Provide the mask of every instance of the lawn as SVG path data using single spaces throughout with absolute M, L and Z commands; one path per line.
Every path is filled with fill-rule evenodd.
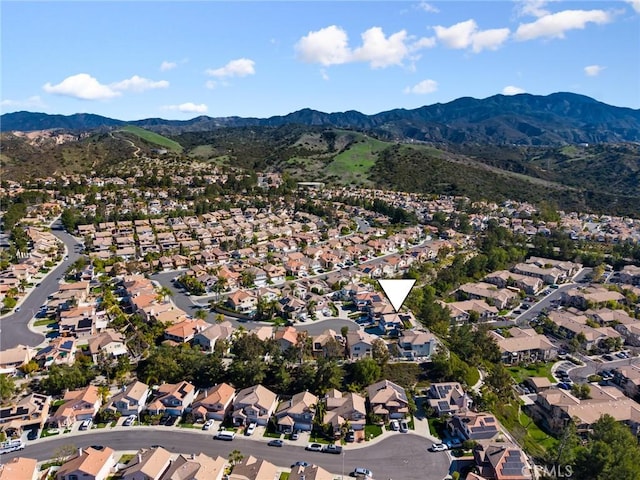
M 474 386 L 480 379 L 480 374 L 477 368 L 471 366 L 469 369 L 467 374 L 464 379 L 467 385 L 470 386 Z
M 533 364 L 527 367 L 515 366 L 509 367 L 508 370 L 516 383 L 520 383 L 529 377 L 545 377 L 553 382 L 555 381 L 551 373 L 551 368 L 554 363 L 542 363 L 540 364 Z
M 349 181 L 358 178 L 362 180 L 366 179 L 370 170 L 376 162 L 378 153 L 389 146 L 389 143 L 384 142 L 364 136 L 361 140 L 354 143 L 345 150 L 336 156 L 326 169 L 326 173 L 330 175 L 336 175 L 345 181 Z
M 166 137 L 142 128 L 131 125 L 127 125 L 120 130 L 130 133 L 139 137 L 149 142 L 179 153 L 182 152 L 183 148 L 180 144 Z
M 503 405 L 496 414 L 502 424 L 519 444 L 531 455 L 537 458 L 543 458 L 547 450 L 557 444 L 557 440 L 540 429 L 531 418 L 518 408 L 518 405 Z
M 442 438 L 442 432 L 445 427 L 444 422 L 441 418 L 437 417 L 433 417 L 428 419 L 430 434 L 435 437 Z
M 57 328 L 56 323 L 56 321 L 48 318 L 44 318 L 46 319 L 42 319 L 35 321 L 33 325 L 36 327 L 43 326 L 47 326 L 51 325 L 51 329 Z
M 281 472 L 279 479 L 280 480 L 288 480 L 290 475 L 290 472 Z
M 365 425 L 365 438 L 367 439 L 371 439 L 376 437 L 382 434 L 382 427 L 378 425 L 374 425 L 369 424 Z

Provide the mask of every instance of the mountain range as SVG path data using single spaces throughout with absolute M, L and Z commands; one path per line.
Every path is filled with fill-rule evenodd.
M 447 103 L 428 105 L 413 109 L 395 109 L 371 115 L 353 111 L 326 113 L 306 108 L 286 115 L 266 118 L 216 117 L 201 116 L 185 121 L 152 118 L 128 122 L 92 114 L 82 113 L 67 116 L 23 111 L 5 114 L 0 117 L 0 131 L 30 131 L 56 129 L 71 131 L 83 131 L 134 125 L 165 135 L 177 135 L 187 132 L 203 132 L 225 127 L 249 127 L 253 126 L 276 127 L 291 124 L 349 129 L 367 132 L 383 140 L 394 141 L 412 140 L 421 142 L 462 144 L 467 143 L 502 145 L 554 145 L 633 142 L 640 142 L 640 110 L 608 105 L 583 95 L 562 92 L 543 96 L 524 94 L 509 96 L 497 95 L 483 99 L 464 97 Z

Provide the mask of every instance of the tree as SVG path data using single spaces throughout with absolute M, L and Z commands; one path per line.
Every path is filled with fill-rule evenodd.
M 110 389 L 108 385 L 100 385 L 98 388 L 98 392 L 101 397 L 102 401 L 102 404 L 106 404 L 108 399 L 110 395 Z
M 235 449 L 234 450 L 230 452 L 228 459 L 232 466 L 234 466 L 239 463 L 244 459 L 244 456 L 239 450 Z
M 314 390 L 317 394 L 322 395 L 332 389 L 339 389 L 341 386 L 344 373 L 342 369 L 335 360 L 319 359 L 317 363 L 317 367 L 314 385 Z
M 198 309 L 195 314 L 195 318 L 202 320 L 206 320 L 208 316 L 208 312 L 204 309 Z
M 571 388 L 572 393 L 578 398 L 584 400 L 591 398 L 590 394 L 591 390 L 589 384 L 585 383 L 586 384 L 573 384 Z
M 345 326 L 341 327 L 341 334 L 343 338 L 346 338 L 349 330 L 349 328 L 348 326 Z
M 377 361 L 380 366 L 387 364 L 390 359 L 390 354 L 386 343 L 382 339 L 378 338 L 372 342 L 372 357 Z
M 640 479 L 640 448 L 635 437 L 627 426 L 618 422 L 611 415 L 604 415 L 592 425 L 593 431 L 586 446 L 578 447 L 574 467 L 574 477 L 583 480 Z
M 362 387 L 369 385 L 377 381 L 380 377 L 381 369 L 377 362 L 373 358 L 367 357 L 358 360 L 351 365 L 351 378 L 352 382 Z
M 56 462 L 61 464 L 63 462 L 69 457 L 77 453 L 78 449 L 75 445 L 71 444 L 66 444 L 59 447 L 54 451 L 53 456 Z
M 13 378 L 3 373 L 0 377 L 0 402 L 4 403 L 11 399 L 16 391 L 16 386 Z

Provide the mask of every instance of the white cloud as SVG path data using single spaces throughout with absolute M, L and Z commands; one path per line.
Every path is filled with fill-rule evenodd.
M 205 84 L 206 88 L 210 89 L 214 89 L 218 87 L 219 82 L 212 80 L 208 80 Z
M 421 1 L 417 6 L 417 8 L 424 11 L 428 13 L 439 13 L 439 9 L 433 5 L 424 1 Z
M 473 34 L 471 40 L 472 46 L 472 50 L 474 53 L 478 53 L 485 49 L 492 50 L 498 49 L 508 38 L 510 34 L 510 30 L 507 28 L 500 28 L 498 29 L 490 29 L 482 31 L 479 31 Z
M 406 31 L 402 30 L 387 36 L 381 27 L 371 27 L 361 34 L 362 44 L 356 48 L 350 48 L 347 34 L 342 28 L 333 25 L 314 32 L 310 32 L 296 43 L 295 48 L 298 60 L 308 63 L 317 63 L 323 66 L 327 66 L 357 62 L 366 62 L 373 68 L 384 68 L 394 65 L 401 65 L 410 53 L 425 48 L 429 48 L 435 46 L 435 38 L 421 38 L 417 40 L 413 37 L 409 36 Z
M 5 99 L 0 102 L 0 106 L 4 107 L 17 108 L 46 108 L 46 106 L 42 100 L 41 97 L 36 95 L 37 96 L 31 96 L 24 100 L 17 100 Z
M 407 87 L 403 90 L 405 94 L 428 94 L 437 91 L 438 86 L 437 82 L 431 79 L 426 79 L 411 87 Z
M 550 12 L 545 8 L 549 0 L 518 0 L 518 14 L 521 16 L 530 16 L 541 17 L 549 14 Z
M 323 80 L 328 81 L 330 78 L 326 70 L 327 69 L 322 68 L 321 70 L 320 68 L 320 73 Z
M 515 35 L 518 40 L 529 40 L 541 37 L 556 38 L 564 38 L 566 31 L 576 29 L 584 29 L 588 23 L 602 24 L 607 23 L 611 20 L 611 15 L 603 10 L 567 10 L 546 15 L 539 18 L 532 23 L 520 24 Z
M 335 25 L 332 25 L 316 31 L 310 32 L 299 40 L 295 46 L 298 58 L 306 63 L 318 63 L 325 66 L 347 63 L 351 55 L 348 45 L 348 38 L 347 34 L 342 28 Z
M 624 0 L 628 3 L 629 3 L 636 12 L 640 13 L 640 0 Z
M 205 74 L 215 77 L 220 78 L 243 77 L 255 74 L 255 63 L 253 60 L 245 58 L 241 58 L 239 59 L 232 60 L 222 67 L 215 69 L 207 69 Z
M 353 60 L 358 61 L 369 62 L 372 68 L 384 68 L 393 65 L 400 65 L 408 53 L 408 48 L 405 42 L 407 38 L 407 34 L 405 29 L 391 35 L 387 38 L 380 27 L 373 27 L 361 34 L 363 45 L 354 50 L 353 55 Z
M 503 88 L 502 93 L 504 95 L 513 95 L 525 93 L 527 92 L 523 89 L 519 87 L 510 85 Z
M 584 67 L 584 71 L 587 76 L 593 76 L 591 77 L 598 76 L 606 67 L 599 65 L 591 65 Z
M 110 86 L 101 84 L 97 79 L 85 73 L 80 73 L 66 78 L 56 86 L 48 82 L 43 87 L 44 91 L 51 94 L 67 96 L 85 100 L 102 100 L 116 97 L 121 95 L 121 93 L 112 89 Z
M 156 81 L 151 80 L 135 75 L 130 78 L 114 83 L 109 86 L 114 90 L 121 91 L 128 90 L 136 92 L 141 92 L 152 89 L 165 88 L 169 87 L 169 82 L 164 80 Z
M 168 61 L 163 61 L 160 66 L 160 70 L 163 71 L 167 71 L 173 69 L 177 67 L 177 63 Z
M 187 102 L 177 105 L 167 105 L 162 107 L 163 110 L 177 111 L 185 113 L 207 113 L 208 108 L 206 104 L 195 104 L 191 102 Z
M 463 49 L 471 47 L 473 52 L 478 53 L 486 49 L 494 50 L 500 47 L 508 38 L 510 34 L 510 30 L 506 28 L 479 30 L 477 23 L 472 19 L 455 24 L 449 27 L 435 26 L 434 28 L 437 38 L 447 47 L 453 49 Z

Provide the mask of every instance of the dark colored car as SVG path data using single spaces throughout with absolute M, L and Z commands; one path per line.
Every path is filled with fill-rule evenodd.
M 37 429 L 33 429 L 32 431 L 31 429 L 27 435 L 27 439 L 30 440 L 34 440 L 38 438 L 38 431 Z
M 351 443 L 355 441 L 355 433 L 353 430 L 349 430 L 351 431 L 348 431 L 345 437 L 345 441 L 349 443 Z
M 325 453 L 340 454 L 342 451 L 342 447 L 338 445 L 332 444 L 330 444 L 325 446 L 322 450 Z
M 159 425 L 166 425 L 169 420 L 171 417 L 168 415 L 164 415 L 160 418 L 159 423 Z
M 177 421 L 179 417 L 177 416 L 169 416 L 169 417 L 165 424 L 167 426 L 173 426 Z
M 304 461 L 298 461 L 292 465 L 291 468 L 293 468 L 297 466 L 307 467 L 311 465 L 310 464 Z

